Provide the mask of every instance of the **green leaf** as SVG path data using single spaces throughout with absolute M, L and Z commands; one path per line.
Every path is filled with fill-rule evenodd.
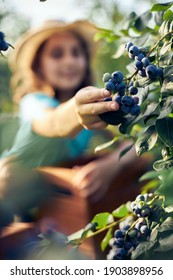
M 163 46 L 161 47 L 160 51 L 160 55 L 163 55 L 169 51 L 171 51 L 171 48 L 172 42 L 165 42 Z
M 152 17 L 152 13 L 148 11 L 142 14 L 142 15 L 138 17 L 134 24 L 134 26 L 136 29 L 136 30 L 141 32 L 141 31 L 145 30 L 146 27 L 149 21 Z
M 171 233 L 167 234 L 164 238 L 160 238 L 159 241 L 159 245 L 155 250 L 155 252 L 167 252 L 171 250 L 172 252 L 173 246 L 173 234 L 169 234 Z M 173 255 L 173 252 L 172 253 Z
M 128 146 L 121 151 L 119 155 L 119 161 L 130 149 L 131 151 L 131 147 L 132 148 L 134 144 L 132 144 Z
M 95 34 L 94 39 L 96 41 L 97 41 L 104 38 L 105 39 L 110 42 L 116 40 L 120 38 L 120 36 L 115 34 L 112 30 L 100 28 L 98 28 L 98 32 Z
M 172 112 L 173 108 L 173 98 L 172 96 L 168 96 L 167 98 L 162 99 L 162 102 L 161 100 L 160 105 L 161 111 L 159 116 L 158 119 L 161 119 L 166 117 Z
M 122 218 L 129 214 L 129 211 L 126 204 L 122 204 L 121 206 L 116 209 L 112 212 L 112 215 L 117 218 Z
M 134 260 L 140 260 L 151 259 L 151 258 L 153 251 L 154 248 L 156 244 L 156 241 L 143 241 L 145 242 L 141 242 L 132 253 L 131 259 Z
M 152 230 L 150 234 L 149 240 L 151 241 L 155 241 L 157 238 L 158 234 L 158 230 L 160 226 L 160 225 L 158 222 L 157 224 Z
M 163 22 L 161 26 L 160 25 L 159 32 L 162 37 L 163 36 L 167 34 L 170 30 L 171 22 L 170 20 L 166 20 L 164 21 Z
M 166 213 L 173 213 L 173 206 L 171 205 L 168 206 L 164 208 L 164 209 Z
M 173 160 L 169 159 L 170 160 L 159 160 L 154 162 L 153 164 L 153 168 L 157 171 L 161 171 L 163 170 L 172 168 L 173 164 Z
M 135 147 L 137 155 L 140 156 L 145 152 L 146 152 L 152 149 L 156 143 L 157 141 L 158 135 L 156 131 L 155 125 L 152 125 L 147 129 L 141 137 L 139 137 L 135 144 Z
M 149 192 L 153 189 L 157 188 L 159 185 L 159 181 L 157 180 L 153 180 L 149 182 L 142 187 L 141 193 L 144 194 Z
M 169 75 L 168 77 L 167 75 L 163 82 L 162 88 L 161 89 L 161 93 L 165 96 L 169 95 L 173 95 L 173 75 Z
M 147 116 L 144 120 L 144 124 L 146 125 L 150 125 L 154 124 L 159 115 L 159 113 L 157 114 L 153 114 L 149 116 Z
M 163 20 L 171 20 L 172 22 L 173 18 L 173 13 L 170 9 L 166 11 L 163 16 Z
M 158 4 L 154 4 L 150 10 L 151 12 L 156 11 L 166 11 L 167 10 L 172 6 L 173 2 L 166 2 L 168 3 L 165 3 L 161 4 L 163 3 Z
M 120 31 L 123 35 L 128 36 L 129 36 L 129 32 L 128 29 L 121 29 Z
M 125 51 L 125 47 L 124 44 L 121 44 L 116 52 L 112 57 L 112 58 L 117 59 L 123 55 Z
M 166 145 L 170 147 L 173 146 L 173 119 L 169 117 L 164 117 L 166 118 L 158 119 L 156 122 L 156 129 L 158 134 L 160 138 Z
M 145 180 L 153 179 L 157 179 L 158 177 L 158 172 L 154 171 L 150 171 L 144 174 L 144 175 L 139 178 L 139 182 L 141 182 Z
M 163 17 L 164 11 L 157 11 L 156 13 L 155 11 L 154 19 L 157 25 L 160 26 L 161 26 L 161 25 L 163 21 Z
M 111 227 L 107 232 L 104 238 L 101 242 L 101 250 L 104 251 L 108 245 L 110 240 L 113 236 L 113 232 L 112 234 L 113 229 Z
M 173 65 L 168 65 L 170 66 L 165 67 L 163 71 L 163 76 L 165 79 L 168 75 L 169 76 L 173 74 Z
M 108 212 L 104 212 L 102 213 L 96 214 L 91 222 L 94 223 L 96 222 L 98 225 L 97 224 L 97 229 L 105 227 L 108 223 L 109 225 L 111 218 L 112 220 L 112 215 Z
M 173 233 L 173 218 L 172 217 L 168 217 L 160 226 L 158 230 L 160 233 L 167 231 L 172 231 Z
M 117 137 L 115 137 L 110 141 L 97 146 L 94 151 L 94 153 L 96 153 L 100 152 L 100 151 L 108 148 L 116 142 L 117 142 L 119 138 Z

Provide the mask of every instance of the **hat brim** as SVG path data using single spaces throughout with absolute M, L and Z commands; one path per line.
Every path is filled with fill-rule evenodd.
M 29 30 L 29 31 L 22 35 L 20 39 L 16 42 L 15 47 L 15 51 L 14 49 L 9 59 L 9 66 L 13 72 L 17 68 L 21 69 L 31 64 L 40 45 L 46 40 L 53 35 L 60 32 L 65 31 L 74 31 L 80 35 L 86 42 L 88 46 L 91 57 L 94 54 L 98 44 L 94 40 L 94 35 L 98 30 L 96 26 L 86 20 L 82 20 L 76 21 L 72 23 L 66 24 L 56 21 L 49 21 L 44 23 L 41 27 Z

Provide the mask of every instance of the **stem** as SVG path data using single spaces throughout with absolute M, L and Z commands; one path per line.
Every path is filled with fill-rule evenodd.
M 131 80 L 138 72 L 138 70 L 137 70 L 129 77 L 125 79 L 127 80 Z
M 84 238 L 79 238 L 78 243 L 78 245 L 82 244 L 85 240 L 92 237 L 97 235 L 98 234 L 99 234 L 104 231 L 109 229 L 110 228 L 111 228 L 115 226 L 121 222 L 122 221 L 126 219 L 129 215 L 126 216 L 120 219 L 119 220 L 112 223 L 104 227 L 89 235 Z
M 167 33 L 160 38 L 149 51 L 147 55 L 147 57 L 151 54 L 154 49 L 159 45 L 162 40 L 163 40 L 169 35 L 173 34 L 173 31 L 171 31 Z

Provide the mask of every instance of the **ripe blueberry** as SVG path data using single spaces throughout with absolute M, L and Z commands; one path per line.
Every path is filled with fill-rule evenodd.
M 138 55 L 139 54 L 139 50 L 137 46 L 134 45 L 129 48 L 129 53 L 133 55 L 134 57 Z
M 157 67 L 156 66 L 152 64 L 153 65 L 148 65 L 146 68 L 146 73 L 147 77 L 152 79 L 156 77 L 157 73 Z
M 112 73 L 112 78 L 114 83 L 121 83 L 123 79 L 123 75 L 122 72 L 118 71 L 116 71 Z
M 109 91 L 114 91 L 115 87 L 113 83 L 113 82 L 110 81 L 105 83 L 105 88 Z
M 133 44 L 132 42 L 127 42 L 125 46 L 125 48 L 128 52 L 129 50 L 129 48 L 134 45 Z
M 139 92 L 138 91 L 137 87 L 133 86 L 131 86 L 130 88 L 129 86 L 129 91 L 131 95 L 135 95 Z

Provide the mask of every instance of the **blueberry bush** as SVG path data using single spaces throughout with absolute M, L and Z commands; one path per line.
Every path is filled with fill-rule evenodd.
M 82 234 L 76 238 L 72 239 L 70 242 L 76 244 L 80 244 L 87 239 L 104 231 L 107 233 L 101 243 L 101 250 L 110 249 L 106 259 L 116 260 L 129 259 L 173 259 L 173 247 L 172 243 L 173 231 L 173 190 L 172 186 L 173 170 L 173 54 L 172 50 L 173 44 L 172 40 L 173 28 L 173 13 L 171 9 L 173 2 L 162 4 L 154 4 L 150 10 L 139 16 L 132 12 L 125 24 L 125 28 L 121 29 L 117 35 L 120 47 L 116 52 L 115 57 L 126 56 L 130 63 L 127 66 L 128 74 L 126 75 L 117 69 L 111 73 L 107 72 L 103 74 L 102 80 L 106 89 L 112 92 L 112 98 L 105 98 L 105 102 L 115 100 L 119 105 L 119 110 L 115 112 L 109 112 L 100 114 L 100 118 L 107 123 L 118 127 L 120 135 L 132 140 L 133 144 L 124 150 L 120 155 L 121 158 L 134 146 L 138 157 L 147 152 L 153 153 L 156 148 L 159 154 L 159 158 L 153 163 L 153 171 L 149 171 L 140 178 L 140 181 L 148 180 L 141 192 L 134 200 L 121 205 L 111 213 L 107 212 L 97 214 L 89 224 L 83 230 Z M 112 36 L 112 30 L 105 32 L 105 29 L 99 31 L 98 39 L 99 38 Z M 117 141 L 117 135 L 113 140 L 96 148 L 98 150 L 108 147 Z

